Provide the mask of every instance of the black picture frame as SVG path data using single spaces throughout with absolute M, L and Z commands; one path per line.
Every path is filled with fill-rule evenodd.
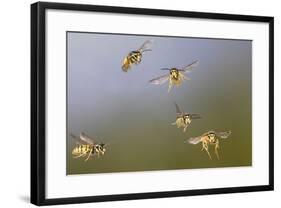
M 31 203 L 38 205 L 44 205 L 65 204 L 95 202 L 140 199 L 186 196 L 242 192 L 267 191 L 274 189 L 274 18 L 266 16 L 254 16 L 230 14 L 223 14 L 195 12 L 164 10 L 140 8 L 118 7 L 72 4 L 42 2 L 38 2 L 31 5 Z M 229 188 L 231 187 L 194 190 L 169 191 L 148 193 L 134 193 L 115 195 L 91 196 L 83 197 L 61 198 L 47 199 L 45 194 L 46 186 L 46 178 L 45 173 L 46 161 L 46 137 L 46 131 L 45 127 L 46 117 L 46 107 L 45 103 L 46 99 L 45 66 L 45 29 L 46 23 L 45 21 L 47 9 L 53 9 L 79 11 L 98 12 L 113 13 L 147 15 L 176 17 L 180 17 L 223 20 L 228 20 L 269 23 L 269 107 L 269 119 L 268 123 L 269 127 L 269 184 L 261 186 L 252 186 Z

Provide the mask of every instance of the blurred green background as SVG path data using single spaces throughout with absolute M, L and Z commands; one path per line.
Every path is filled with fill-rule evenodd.
M 75 143 L 71 137 L 67 137 L 67 174 L 99 173 L 131 171 L 143 171 L 181 169 L 250 166 L 252 162 L 251 67 L 252 45 L 251 40 L 236 40 L 189 38 L 139 36 L 133 35 L 117 35 L 69 32 L 67 36 L 68 45 L 67 49 L 68 55 L 68 121 L 67 132 L 78 135 L 82 131 L 95 138 L 97 142 L 109 143 L 106 154 L 100 158 L 94 157 L 85 162 L 83 158 L 72 159 L 71 151 L 75 147 Z M 188 75 L 192 80 L 184 82 L 181 86 L 172 88 L 171 92 L 167 94 L 168 84 L 158 85 L 152 85 L 148 83 L 149 80 L 166 73 L 158 69 L 165 67 L 182 67 L 195 60 L 199 60 L 199 65 Z M 185 144 L 184 142 L 187 138 L 198 136 L 210 130 L 223 131 L 231 130 L 232 134 L 229 138 L 220 140 L 220 153 L 221 159 L 217 160 L 214 154 L 214 147 L 210 145 L 210 152 L 214 160 L 209 159 L 207 153 L 201 151 L 201 143 L 197 145 Z M 121 65 L 124 56 L 130 51 L 138 48 L 142 43 L 149 39 L 155 40 L 151 51 L 144 54 L 142 62 L 127 73 L 122 72 Z M 193 121 L 185 133 L 170 124 L 175 121 L 176 111 L 173 102 L 177 103 L 184 112 L 202 114 L 202 119 Z

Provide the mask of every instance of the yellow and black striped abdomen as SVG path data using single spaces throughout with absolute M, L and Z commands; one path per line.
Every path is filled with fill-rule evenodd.
M 93 148 L 92 147 L 91 145 L 87 145 L 86 143 L 86 145 L 82 144 L 83 145 L 79 145 L 75 147 L 72 151 L 72 155 L 75 155 L 73 156 L 78 155 L 85 154 L 89 152 L 91 152 L 89 151 Z
M 130 62 L 134 64 L 137 64 L 141 62 L 142 54 L 138 51 L 132 51 L 129 55 Z
M 137 51 L 133 51 L 131 52 L 124 58 L 122 66 L 123 71 L 127 72 L 131 67 L 132 64 L 139 64 L 141 61 L 142 56 L 141 52 Z

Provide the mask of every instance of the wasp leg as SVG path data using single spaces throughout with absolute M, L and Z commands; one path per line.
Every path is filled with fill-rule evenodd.
M 172 83 L 171 78 L 169 82 L 168 93 L 169 93 L 172 87 Z
M 189 81 L 192 79 L 188 77 L 183 74 L 182 75 L 183 79 Z
M 203 144 L 203 149 L 201 150 L 205 150 L 207 153 L 210 159 L 211 161 L 212 159 L 212 158 L 208 150 L 208 145 L 204 143 Z
M 218 149 L 219 151 L 219 143 L 217 140 L 215 147 L 215 153 L 217 157 L 218 161 L 220 159 Z
M 204 142 L 202 142 L 202 146 L 201 151 L 205 150 L 204 149 L 204 145 L 205 147 Z
M 186 132 L 186 130 L 188 126 L 189 125 L 186 125 L 183 130 L 183 132 Z
M 212 158 L 208 150 L 208 148 L 205 148 L 206 151 L 210 159 L 211 161 L 212 159 Z
M 87 158 L 84 160 L 87 161 L 88 160 L 92 153 L 93 149 L 91 149 L 89 153 Z
M 172 122 L 174 123 L 171 123 L 171 125 L 176 125 L 176 122 Z
M 82 157 L 86 155 L 86 153 L 82 153 L 79 155 L 72 158 L 77 158 Z

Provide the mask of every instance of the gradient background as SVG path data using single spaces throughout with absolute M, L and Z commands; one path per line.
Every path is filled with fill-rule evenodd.
M 177 169 L 248 166 L 252 164 L 251 81 L 251 72 L 252 42 L 248 40 L 234 40 L 170 37 L 164 37 L 67 32 L 67 55 L 68 93 L 67 134 L 73 133 L 77 135 L 82 131 L 96 138 L 98 142 L 109 143 L 106 154 L 100 158 L 94 157 L 85 163 L 83 158 L 73 159 L 70 152 L 76 144 L 71 137 L 67 138 L 67 174 L 97 173 L 131 171 L 143 171 Z M 150 85 L 148 81 L 165 73 L 159 69 L 165 67 L 182 67 L 195 60 L 199 60 L 199 65 L 188 76 L 193 80 L 184 82 L 181 86 L 172 88 L 171 92 L 167 93 L 168 83 L 161 85 Z M 210 160 L 205 152 L 201 152 L 201 144 L 196 145 L 186 144 L 182 142 L 190 137 L 198 136 L 209 130 L 225 131 L 231 130 L 232 134 L 228 140 L 221 140 L 220 151 L 221 160 L 217 160 L 214 154 L 212 145 L 209 149 L 214 159 Z M 123 72 L 121 68 L 122 60 L 129 52 L 138 48 L 148 39 L 155 40 L 151 51 L 143 55 L 142 62 L 127 73 Z M 192 122 L 186 133 L 170 124 L 175 121 L 176 113 L 173 102 L 177 102 L 183 111 L 201 114 L 203 118 Z

